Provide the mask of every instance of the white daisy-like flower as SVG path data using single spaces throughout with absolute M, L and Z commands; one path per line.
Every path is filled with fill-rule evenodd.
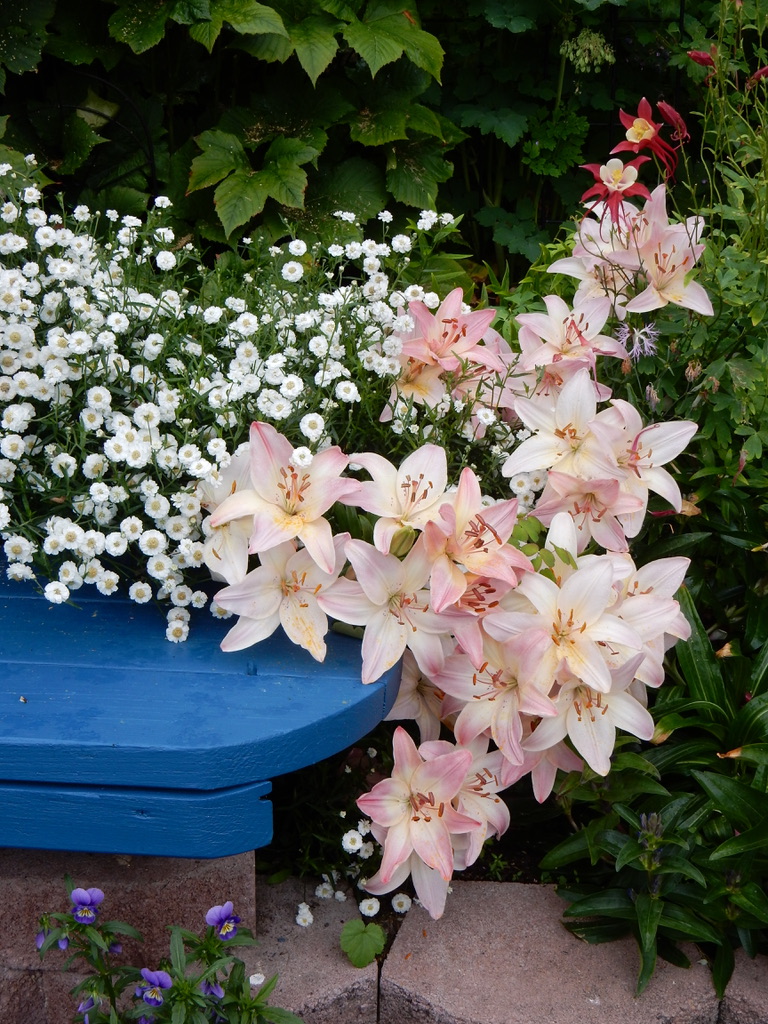
M 288 261 L 281 269 L 281 275 L 283 279 L 289 282 L 297 282 L 302 278 L 304 271 L 302 265 L 296 261 Z
M 412 904 L 412 899 L 407 893 L 399 892 L 392 897 L 391 904 L 396 913 L 405 914 L 410 908 Z
M 147 603 L 152 599 L 153 593 L 151 586 L 147 583 L 143 581 L 137 581 L 130 586 L 128 592 L 130 599 L 136 603 L 141 604 Z
M 358 831 L 353 829 L 345 833 L 342 839 L 342 846 L 346 853 L 357 853 L 360 849 L 363 843 L 362 837 Z
M 307 904 L 302 902 L 298 906 L 296 918 L 295 917 L 296 923 L 302 927 L 309 927 L 314 921 L 313 915 Z
M 370 897 L 359 902 L 359 909 L 362 914 L 367 917 L 373 917 L 379 912 L 380 906 L 379 900 L 374 897 Z
M 325 881 L 318 885 L 315 890 L 315 894 L 318 898 L 325 899 L 331 899 L 335 893 L 333 887 L 329 882 Z
M 256 972 L 249 977 L 249 983 L 251 987 L 259 987 L 264 984 L 265 979 L 265 975 L 259 972 Z
M 68 588 L 64 583 L 57 581 L 47 583 L 44 589 L 44 595 L 48 601 L 54 604 L 58 604 L 66 602 L 70 596 L 70 592 Z

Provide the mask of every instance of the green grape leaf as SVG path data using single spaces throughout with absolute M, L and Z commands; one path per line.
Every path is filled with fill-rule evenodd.
M 346 923 L 342 929 L 340 943 L 350 962 L 357 967 L 364 967 L 373 962 L 378 954 L 385 948 L 385 935 L 383 930 L 378 924 L 372 923 L 366 924 L 359 919 L 355 919 Z
M 257 175 L 243 171 L 236 171 L 219 184 L 214 193 L 214 201 L 217 212 L 227 236 L 231 235 L 234 229 L 250 221 L 254 216 L 262 211 L 269 194 L 268 188 L 259 180 Z

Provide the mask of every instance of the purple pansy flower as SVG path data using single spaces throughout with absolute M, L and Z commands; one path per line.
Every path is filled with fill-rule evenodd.
M 172 980 L 169 974 L 164 971 L 151 971 L 144 967 L 141 971 L 141 976 L 147 984 L 138 986 L 135 990 L 135 996 L 142 998 L 145 1003 L 152 1006 L 161 1006 L 164 1000 L 160 990 L 169 989 L 172 985 Z
M 213 996 L 217 999 L 222 999 L 224 996 L 224 988 L 216 981 L 203 980 L 200 984 L 201 992 L 205 995 Z
M 233 913 L 233 903 L 228 901 L 222 906 L 213 906 L 206 914 L 205 919 L 207 924 L 213 926 L 216 930 L 219 937 L 225 941 L 234 937 L 237 932 L 237 924 L 240 922 L 241 918 Z
M 105 897 L 103 891 L 97 888 L 74 888 L 71 894 L 71 898 L 73 905 L 72 913 L 75 920 L 84 924 L 92 924 L 95 920 L 98 913 L 98 907 Z
M 92 1009 L 97 1005 L 94 996 L 90 996 L 82 1002 L 81 1002 L 77 1009 L 77 1013 L 83 1013 L 84 1017 L 83 1024 L 89 1024 L 89 1016 L 88 1011 Z
M 36 949 L 40 950 L 49 932 L 47 928 L 37 933 L 35 940 Z M 63 950 L 67 949 L 69 942 L 68 936 L 64 935 L 57 940 L 57 944 L 60 949 Z

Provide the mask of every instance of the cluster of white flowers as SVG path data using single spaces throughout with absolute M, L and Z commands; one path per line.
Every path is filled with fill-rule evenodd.
M 78 205 L 69 222 L 44 210 L 42 193 L 33 180 L 0 166 L 0 217 L 7 230 L 0 234 L 0 537 L 10 579 L 43 579 L 47 598 L 57 604 L 88 584 L 105 594 L 124 592 L 138 604 L 157 598 L 169 605 L 167 639 L 179 643 L 189 634 L 190 610 L 209 604 L 195 571 L 205 569 L 205 507 L 254 419 L 273 422 L 295 438 L 294 466 L 307 467 L 317 452 L 334 443 L 364 439 L 367 423 L 354 420 L 369 395 L 383 411 L 402 367 L 397 357 L 413 320 L 403 311 L 415 299 L 435 310 L 440 297 L 403 277 L 412 263 L 420 232 L 445 229 L 454 218 L 423 210 L 413 231 L 386 236 L 391 216 L 382 211 L 383 242 L 364 237 L 353 213 L 337 213 L 347 232 L 356 227 L 361 239 L 326 245 L 295 238 L 266 250 L 251 243 L 240 271 L 224 283 L 214 270 L 203 272 L 204 284 L 193 296 L 183 284 L 202 268 L 190 243 L 177 242 L 167 221 L 170 199 L 158 196 L 145 221 L 110 210 L 104 216 Z M 422 409 L 399 402 L 391 423 L 379 429 L 414 435 L 414 444 L 424 442 L 435 428 Z M 495 424 L 494 441 L 507 455 L 514 437 L 505 424 Z M 96 240 L 98 223 L 109 231 L 107 242 Z M 214 615 L 227 615 L 213 603 Z

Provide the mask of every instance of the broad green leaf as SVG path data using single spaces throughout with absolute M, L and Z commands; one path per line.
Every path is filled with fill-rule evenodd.
M 365 924 L 358 918 L 345 923 L 341 933 L 340 944 L 352 964 L 357 967 L 364 967 L 371 963 L 384 948 L 386 939 L 383 929 L 377 924 L 373 923 Z
M 692 773 L 717 808 L 729 822 L 740 829 L 748 829 L 762 822 L 768 815 L 768 796 L 740 782 L 725 776 L 694 770 Z
M 627 935 L 630 928 L 629 922 L 619 921 L 607 921 L 592 922 L 572 921 L 564 922 L 566 929 L 583 940 L 591 944 L 597 944 L 614 941 Z
M 381 172 L 375 165 L 359 157 L 353 157 L 334 167 L 333 172 L 323 174 L 314 184 L 311 196 L 312 213 L 326 219 L 328 214 L 338 209 L 347 210 L 353 209 L 363 220 L 373 216 L 385 206 L 387 197 Z
M 274 140 L 269 147 L 265 155 L 265 163 L 271 163 L 281 168 L 291 165 L 297 165 L 309 163 L 318 155 L 318 151 L 301 139 L 281 137 Z
M 187 1012 L 187 1006 L 182 1002 L 177 1002 L 172 1006 L 171 1019 L 171 1024 L 190 1024 Z
M 126 44 L 138 55 L 158 44 L 165 34 L 167 20 L 171 17 L 174 0 L 158 0 L 150 5 L 144 0 L 126 0 L 111 16 L 108 23 L 110 35 L 117 40 Z
M 635 840 L 625 836 L 626 841 L 623 846 L 616 859 L 615 865 L 616 871 L 638 859 L 647 851 Z
M 82 166 L 95 146 L 106 141 L 76 112 L 65 119 L 62 134 L 62 139 L 66 155 L 57 169 L 59 174 L 70 174 Z
M 485 8 L 485 16 L 487 20 L 493 27 L 506 29 L 513 33 L 520 33 L 535 28 L 536 23 L 533 17 L 522 16 L 519 12 L 521 5 L 511 5 L 508 0 L 489 0 Z
M 546 870 L 555 869 L 578 860 L 586 858 L 590 853 L 585 830 L 581 829 L 558 844 L 541 859 L 539 867 Z
M 719 945 L 721 941 L 721 936 L 715 928 L 701 919 L 692 911 L 687 908 L 666 901 L 664 907 L 659 924 L 664 927 L 683 934 L 688 939 L 712 942 Z
M 427 72 L 439 83 L 443 61 L 444 52 L 437 38 L 433 35 L 422 30 L 408 18 L 405 11 L 401 10 L 398 14 L 374 20 L 366 18 L 374 31 L 381 37 L 385 32 L 389 40 L 400 46 L 409 60 L 418 67 Z
M 387 184 L 390 192 L 396 200 L 410 206 L 429 209 L 433 207 L 439 183 L 447 180 L 451 177 L 453 165 L 444 159 L 444 148 L 431 140 L 414 142 L 405 142 L 395 145 L 389 159 L 387 174 Z
M 630 919 L 634 919 L 635 915 L 633 902 L 624 889 L 608 889 L 580 898 L 570 905 L 565 912 L 565 916 L 595 916 L 600 915 Z
M 685 587 L 681 587 L 677 595 L 680 606 L 692 629 L 691 635 L 688 641 L 680 641 L 676 646 L 677 658 L 691 693 L 695 697 L 712 703 L 723 710 L 719 717 L 725 717 L 733 714 L 734 710 L 732 699 L 727 689 L 710 641 L 700 619 L 689 591 Z
M 188 192 L 192 192 L 219 182 L 233 170 L 248 171 L 251 165 L 240 141 L 236 136 L 214 129 L 203 133 L 195 139 L 204 151 L 194 158 L 191 165 Z
M 440 139 L 444 139 L 441 120 L 434 111 L 418 103 L 410 103 L 407 108 L 407 123 L 409 130 L 422 132 L 423 134 L 432 135 Z
M 307 185 L 307 176 L 305 171 L 296 164 L 281 164 L 267 165 L 255 174 L 255 180 L 259 187 L 265 189 L 268 195 L 283 205 L 297 209 L 303 209 L 304 201 L 304 195 Z
M 261 212 L 268 197 L 268 191 L 254 174 L 237 170 L 217 186 L 214 195 L 215 208 L 228 237 L 238 227 L 248 222 L 257 214 Z
M 754 698 L 768 690 L 768 642 L 765 642 L 755 656 L 752 669 L 751 682 L 751 693 Z
M 726 753 L 718 755 L 723 758 L 746 761 L 750 763 L 761 765 L 768 765 L 768 743 L 753 743 L 734 748 Z
M 737 856 L 749 851 L 765 849 L 768 844 L 768 818 L 753 827 L 746 830 L 720 844 L 710 855 L 710 860 L 714 861 L 733 856 Z
M 638 993 L 642 992 L 653 974 L 656 961 L 656 936 L 658 927 L 664 907 L 663 901 L 653 898 L 647 893 L 639 893 L 635 902 L 642 963 L 637 985 Z
M 189 26 L 189 34 L 192 39 L 204 46 L 211 53 L 214 45 L 220 34 L 224 23 L 222 19 L 214 16 L 210 20 Z
M 748 744 L 754 741 L 763 741 L 768 739 L 768 693 L 763 693 L 746 702 L 739 711 L 732 725 L 729 735 L 735 745 L 741 745 Z
M 284 36 L 288 36 L 281 16 L 275 9 L 252 0 L 214 0 L 213 7 L 215 13 L 232 26 L 238 33 L 247 34 L 262 34 L 269 33 Z
M 317 15 L 308 18 L 290 27 L 290 39 L 300 63 L 314 85 L 322 72 L 330 65 L 336 54 L 339 45 L 336 36 L 344 24 L 326 15 Z
M 723 999 L 728 984 L 732 976 L 735 964 L 734 951 L 729 942 L 724 942 L 717 948 L 712 967 L 712 980 L 717 999 Z
M 180 24 L 186 25 L 190 25 L 196 22 L 209 20 L 211 16 L 210 4 L 210 0 L 176 0 L 173 6 L 172 15 L 173 20 Z
M 466 104 L 455 107 L 455 114 L 462 127 L 477 127 L 482 134 L 493 134 L 511 147 L 515 146 L 527 129 L 528 121 L 527 115 L 508 107 L 493 108 L 486 106 L 479 106 Z
M 170 948 L 172 967 L 179 975 L 183 975 L 185 971 L 186 963 L 184 944 L 182 937 L 178 928 L 174 928 L 171 933 Z
M 7 0 L 2 6 L 2 12 L 0 16 L 0 64 L 14 74 L 21 74 L 35 69 L 40 61 L 43 48 L 47 39 L 46 27 L 54 14 L 56 0 Z
M 288 37 L 275 33 L 268 33 L 250 38 L 238 40 L 236 45 L 240 49 L 263 61 L 285 63 L 294 52 L 293 46 Z
M 700 870 L 692 863 L 683 856 L 676 854 L 667 854 L 658 866 L 654 869 L 657 874 L 680 874 L 694 881 L 701 886 L 706 886 L 706 879 Z
M 731 901 L 762 922 L 768 924 L 768 897 L 758 883 L 751 881 L 741 886 L 737 891 L 730 894 Z
M 384 66 L 398 59 L 403 54 L 403 47 L 398 41 L 360 21 L 355 21 L 346 26 L 343 31 L 343 36 L 348 45 L 359 54 L 369 67 L 372 77 Z
M 407 110 L 402 108 L 378 109 L 372 110 L 364 108 L 350 124 L 350 135 L 351 139 L 364 145 L 375 146 L 407 138 L 406 124 Z
M 260 1007 L 260 1013 L 263 1018 L 271 1024 L 303 1024 L 303 1020 L 291 1012 L 283 1008 L 267 1005 Z

